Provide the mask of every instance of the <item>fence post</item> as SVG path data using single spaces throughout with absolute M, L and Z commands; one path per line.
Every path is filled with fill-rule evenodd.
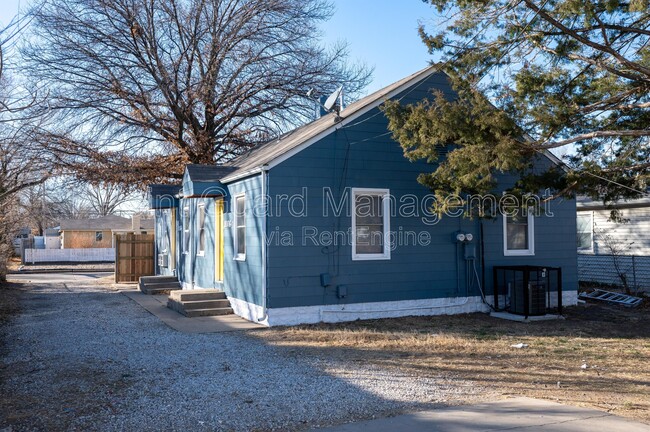
M 114 273 L 115 283 L 119 283 L 119 253 L 120 239 L 119 235 L 113 233 L 114 237 L 115 263 L 115 268 Z

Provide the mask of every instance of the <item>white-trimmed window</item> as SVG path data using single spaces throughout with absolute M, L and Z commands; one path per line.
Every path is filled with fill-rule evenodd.
M 102 231 L 99 231 L 95 232 L 95 241 L 97 242 L 101 242 L 103 239 L 103 233 Z
M 581 212 L 577 214 L 577 247 L 578 251 L 582 251 L 589 252 L 593 251 L 593 212 L 589 211 L 590 212 Z
M 198 207 L 198 223 L 199 241 L 197 255 L 200 256 L 204 256 L 205 254 L 206 235 L 205 224 L 205 204 L 200 204 Z
M 183 207 L 183 224 L 182 222 L 183 229 L 183 254 L 188 254 L 190 246 L 190 211 L 189 207 Z
M 521 215 L 521 209 L 515 216 L 503 215 L 504 249 L 504 255 L 509 256 L 530 256 L 534 255 L 534 221 L 533 210 L 529 210 L 526 216 Z
M 372 189 L 352 188 L 352 260 L 383 260 L 390 259 L 390 202 L 388 189 Z
M 246 195 L 243 194 L 234 196 L 234 200 L 235 204 L 234 209 L 234 242 L 235 260 L 245 260 L 246 250 L 246 226 L 245 215 L 246 211 L 245 196 Z

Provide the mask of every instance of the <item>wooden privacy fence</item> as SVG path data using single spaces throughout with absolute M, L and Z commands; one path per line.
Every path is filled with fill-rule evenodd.
M 137 283 L 140 276 L 148 276 L 154 274 L 154 234 L 136 234 L 130 233 L 115 236 L 115 283 Z

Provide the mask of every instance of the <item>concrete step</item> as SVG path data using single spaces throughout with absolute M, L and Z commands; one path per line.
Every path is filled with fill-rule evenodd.
M 227 298 L 223 291 L 214 289 L 208 290 L 187 290 L 175 291 L 170 294 L 170 299 L 181 302 L 190 301 L 215 300 L 221 300 Z
M 155 283 L 167 282 L 169 281 L 176 282 L 178 281 L 177 277 L 173 276 L 143 276 L 139 278 L 141 282 L 148 283 L 152 282 Z
M 233 314 L 233 310 L 230 306 L 230 303 L 223 291 L 212 289 L 206 289 L 204 290 L 190 290 L 172 291 L 169 295 L 167 306 L 171 309 L 188 317 L 211 316 L 215 316 Z
M 232 308 L 228 307 L 229 308 L 217 308 L 197 309 L 187 310 L 184 315 L 191 318 L 192 317 L 211 316 L 215 316 L 230 315 L 234 313 Z
M 181 284 L 177 281 L 171 282 L 173 281 L 168 281 L 170 282 L 154 283 L 145 283 L 144 285 L 149 288 L 155 289 L 159 288 L 178 289 L 180 289 Z
M 230 303 L 228 299 L 221 299 L 219 300 L 210 300 L 188 301 L 183 301 L 182 304 L 183 308 L 187 311 L 197 309 L 220 308 L 230 308 Z
M 160 294 L 167 294 L 173 291 L 180 290 L 182 287 L 176 278 L 171 276 L 144 276 L 139 279 L 138 287 L 141 292 L 151 295 Z

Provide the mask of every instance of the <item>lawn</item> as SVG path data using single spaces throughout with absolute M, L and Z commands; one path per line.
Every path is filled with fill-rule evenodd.
M 642 307 L 635 309 L 604 305 L 588 304 L 565 309 L 566 320 L 520 323 L 502 320 L 479 314 L 358 321 L 351 323 L 278 328 L 255 334 L 272 344 L 293 347 L 303 355 L 320 356 L 324 355 L 379 365 L 424 377 L 454 377 L 486 389 L 486 397 L 517 395 L 551 400 L 572 405 L 591 407 L 650 423 L 650 308 Z M 528 344 L 524 349 L 511 347 L 519 343 Z

